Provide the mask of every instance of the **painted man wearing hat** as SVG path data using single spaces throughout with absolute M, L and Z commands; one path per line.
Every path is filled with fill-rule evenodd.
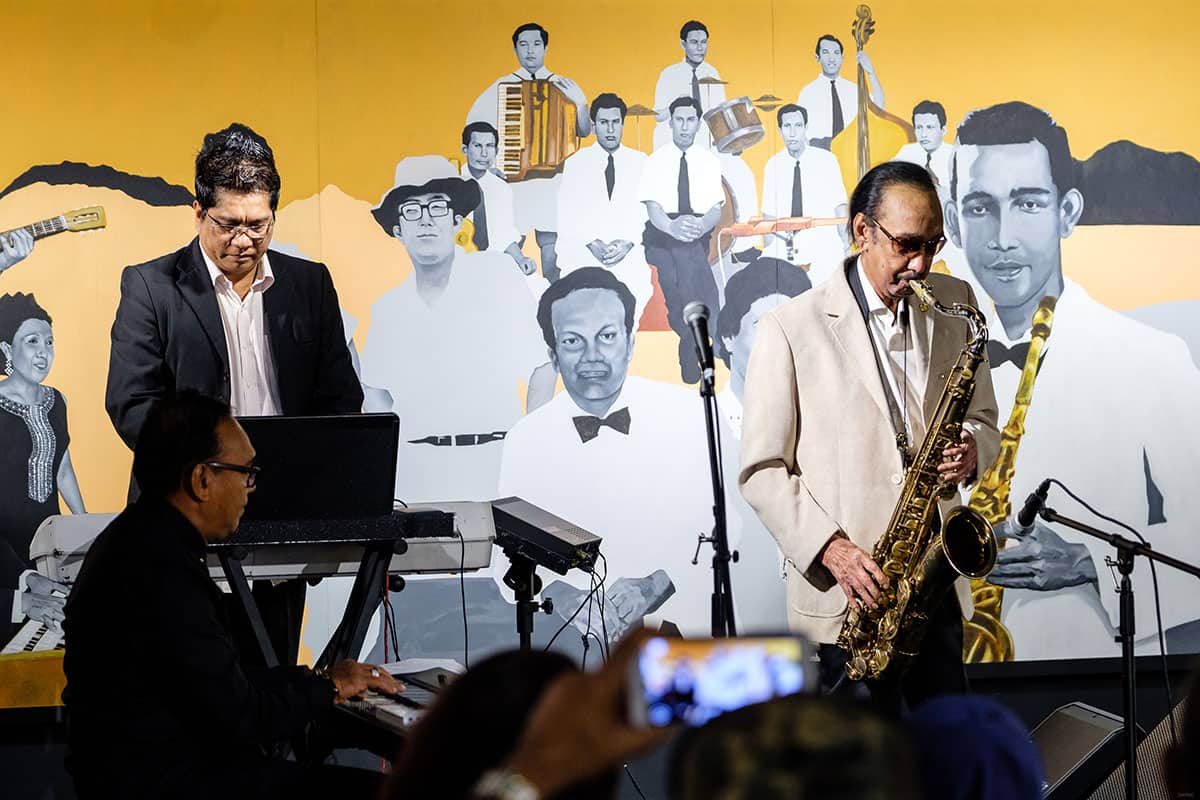
M 457 499 L 490 499 L 495 497 L 502 442 L 507 432 L 524 413 L 521 391 L 526 390 L 526 405 L 531 409 L 551 398 L 556 377 L 537 326 L 533 300 L 522 276 L 503 253 L 483 252 L 465 253 L 453 240 L 466 215 L 479 204 L 479 185 L 462 178 L 447 160 L 436 156 L 408 157 L 397 165 L 394 185 L 372 212 L 377 222 L 406 248 L 414 269 L 405 281 L 375 301 L 361 361 L 363 382 L 389 391 L 402 426 L 395 495 L 406 501 Z

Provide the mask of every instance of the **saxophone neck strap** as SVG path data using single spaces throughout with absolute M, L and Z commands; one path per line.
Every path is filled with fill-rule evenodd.
M 847 260 L 845 267 L 847 280 L 859 309 L 863 320 L 889 413 L 890 419 L 895 436 L 895 442 L 903 467 L 907 469 L 911 460 L 907 429 L 903 416 L 887 375 L 870 325 L 868 304 L 861 281 L 856 257 Z

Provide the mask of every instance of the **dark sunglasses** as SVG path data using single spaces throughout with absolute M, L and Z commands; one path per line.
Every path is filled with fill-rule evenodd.
M 863 215 L 889 239 L 893 251 L 897 256 L 913 257 L 919 253 L 930 258 L 934 257 L 945 246 L 946 238 L 942 236 L 935 240 L 926 241 L 917 236 L 894 236 L 888 231 L 875 219 L 868 215 Z

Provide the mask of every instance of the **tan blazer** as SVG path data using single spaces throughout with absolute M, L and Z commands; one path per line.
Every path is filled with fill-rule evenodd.
M 869 553 L 885 530 L 900 495 L 904 476 L 868 331 L 843 270 L 838 270 L 826 283 L 769 312 L 761 318 L 746 375 L 739 483 L 743 495 L 775 538 L 787 562 L 789 627 L 819 642 L 834 642 L 844 619 L 848 601 L 829 571 L 815 559 L 829 539 L 840 531 Z M 925 421 L 929 421 L 969 332 L 966 322 L 931 311 L 930 370 L 924 402 Z M 978 371 L 975 392 L 964 425 L 975 435 L 981 472 L 998 454 L 997 408 L 986 360 Z M 931 273 L 927 280 L 941 304 L 977 303 L 969 286 L 960 280 Z M 961 578 L 955 585 L 965 617 L 972 612 L 968 583 Z M 943 506 L 943 516 L 958 500 L 954 499 Z M 914 303 L 913 315 L 922 313 Z

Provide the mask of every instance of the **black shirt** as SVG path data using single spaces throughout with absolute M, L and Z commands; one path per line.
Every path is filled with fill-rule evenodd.
M 263 747 L 300 733 L 308 722 L 334 703 L 333 683 L 298 666 L 251 672 L 243 668 L 232 636 L 222 594 L 207 572 L 204 539 L 181 513 L 165 502 L 142 500 L 130 506 L 101 533 L 90 549 L 66 606 L 65 700 L 70 722 L 68 765 L 79 785 L 102 786 L 110 796 L 156 796 L 190 784 L 217 765 L 252 764 L 265 759 Z

